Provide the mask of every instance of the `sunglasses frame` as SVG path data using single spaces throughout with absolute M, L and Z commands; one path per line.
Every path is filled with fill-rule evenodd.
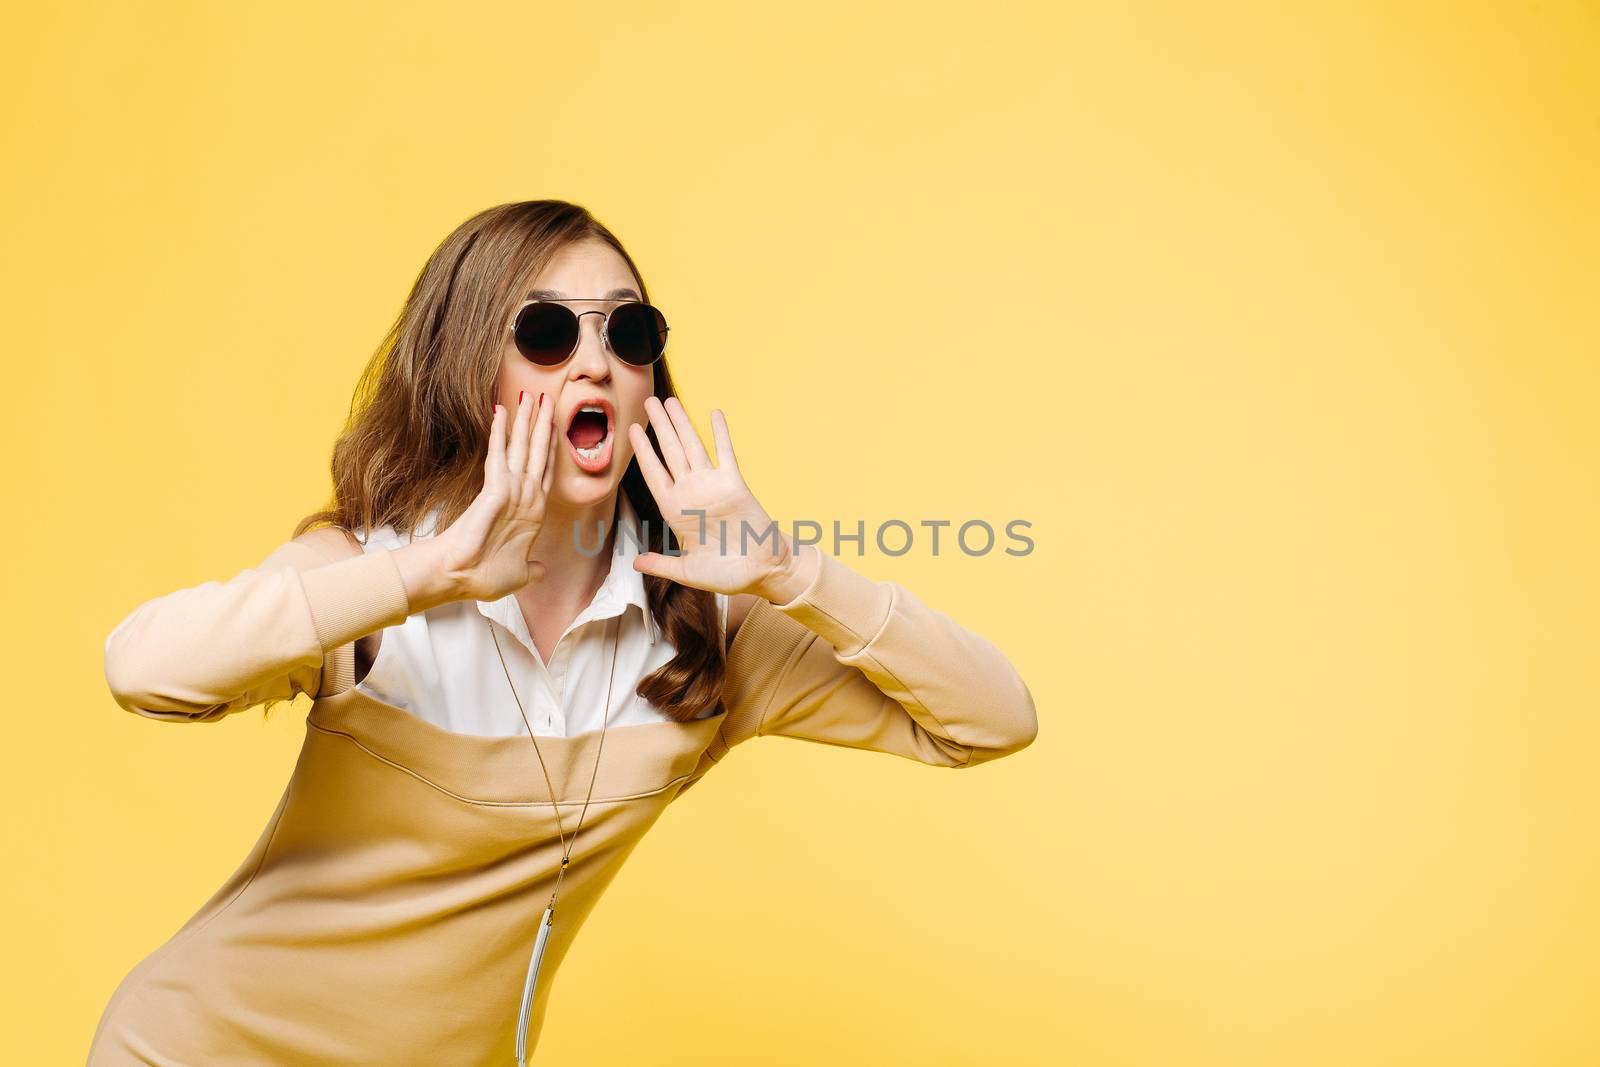
M 642 305 L 648 307 L 664 321 L 665 316 L 655 306 L 639 300 L 618 300 L 616 306 L 604 312 L 594 309 L 579 312 L 567 307 L 567 302 L 578 298 L 567 298 L 563 300 L 543 298 L 525 302 L 517 308 L 508 327 L 512 342 L 522 356 L 532 365 L 545 368 L 560 367 L 572 359 L 581 343 L 581 318 L 593 314 L 603 316 L 600 333 L 604 349 L 628 366 L 641 368 L 652 366 L 664 358 L 667 338 L 663 335 L 660 353 L 648 363 L 635 363 L 618 354 L 612 346 L 609 335 L 611 315 L 625 305 Z M 516 340 L 517 326 L 526 308 L 537 304 L 549 304 L 561 307 L 574 316 L 580 326 L 572 347 L 563 359 L 556 363 L 539 363 L 528 357 Z M 670 332 L 671 326 L 663 325 L 660 331 L 664 335 Z

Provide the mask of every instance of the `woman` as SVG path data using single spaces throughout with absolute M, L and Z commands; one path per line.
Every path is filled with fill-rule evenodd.
M 742 741 L 770 734 L 891 753 L 941 767 L 972 766 L 1024 748 L 1036 734 L 1035 708 L 1026 685 L 998 649 L 893 583 L 868 580 L 821 550 L 782 537 L 739 473 L 726 420 L 713 411 L 714 461 L 677 400 L 663 352 L 668 328 L 621 243 L 582 207 L 554 200 L 502 204 L 468 219 L 433 253 L 363 380 L 350 425 L 333 450 L 334 499 L 255 568 L 143 603 L 106 640 L 105 674 L 120 706 L 151 718 L 205 723 L 302 693 L 312 697 L 305 742 L 284 796 L 249 856 L 199 912 L 125 978 L 106 1007 L 89 1054 L 91 1067 L 133 1064 L 501 1065 L 522 1060 L 535 1045 L 553 977 L 583 920 L 639 839 L 666 807 Z

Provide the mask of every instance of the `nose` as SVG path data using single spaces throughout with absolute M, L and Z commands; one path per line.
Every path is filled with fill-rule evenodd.
M 610 369 L 609 355 L 603 337 L 605 312 L 590 310 L 578 313 L 580 335 L 577 349 L 572 358 L 569 375 L 575 378 L 580 376 L 595 380 L 602 380 L 609 377 Z

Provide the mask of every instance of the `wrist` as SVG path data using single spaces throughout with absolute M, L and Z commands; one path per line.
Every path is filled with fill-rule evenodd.
M 792 548 L 755 591 L 774 605 L 791 603 L 810 587 L 816 578 L 821 563 L 819 551 L 814 545 L 807 543 Z
M 444 564 L 438 543 L 433 538 L 402 545 L 392 551 L 408 595 L 410 613 L 415 614 L 464 597 L 464 585 L 462 577 L 451 573 Z

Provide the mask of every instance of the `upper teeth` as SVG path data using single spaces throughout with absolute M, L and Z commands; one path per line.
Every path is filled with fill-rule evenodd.
M 576 452 L 585 459 L 598 459 L 604 446 L 604 439 L 599 444 L 586 448 L 575 448 Z M 586 404 L 577 409 L 579 413 L 590 412 L 605 415 L 604 409 L 598 405 Z M 609 427 L 606 434 L 609 436 Z

